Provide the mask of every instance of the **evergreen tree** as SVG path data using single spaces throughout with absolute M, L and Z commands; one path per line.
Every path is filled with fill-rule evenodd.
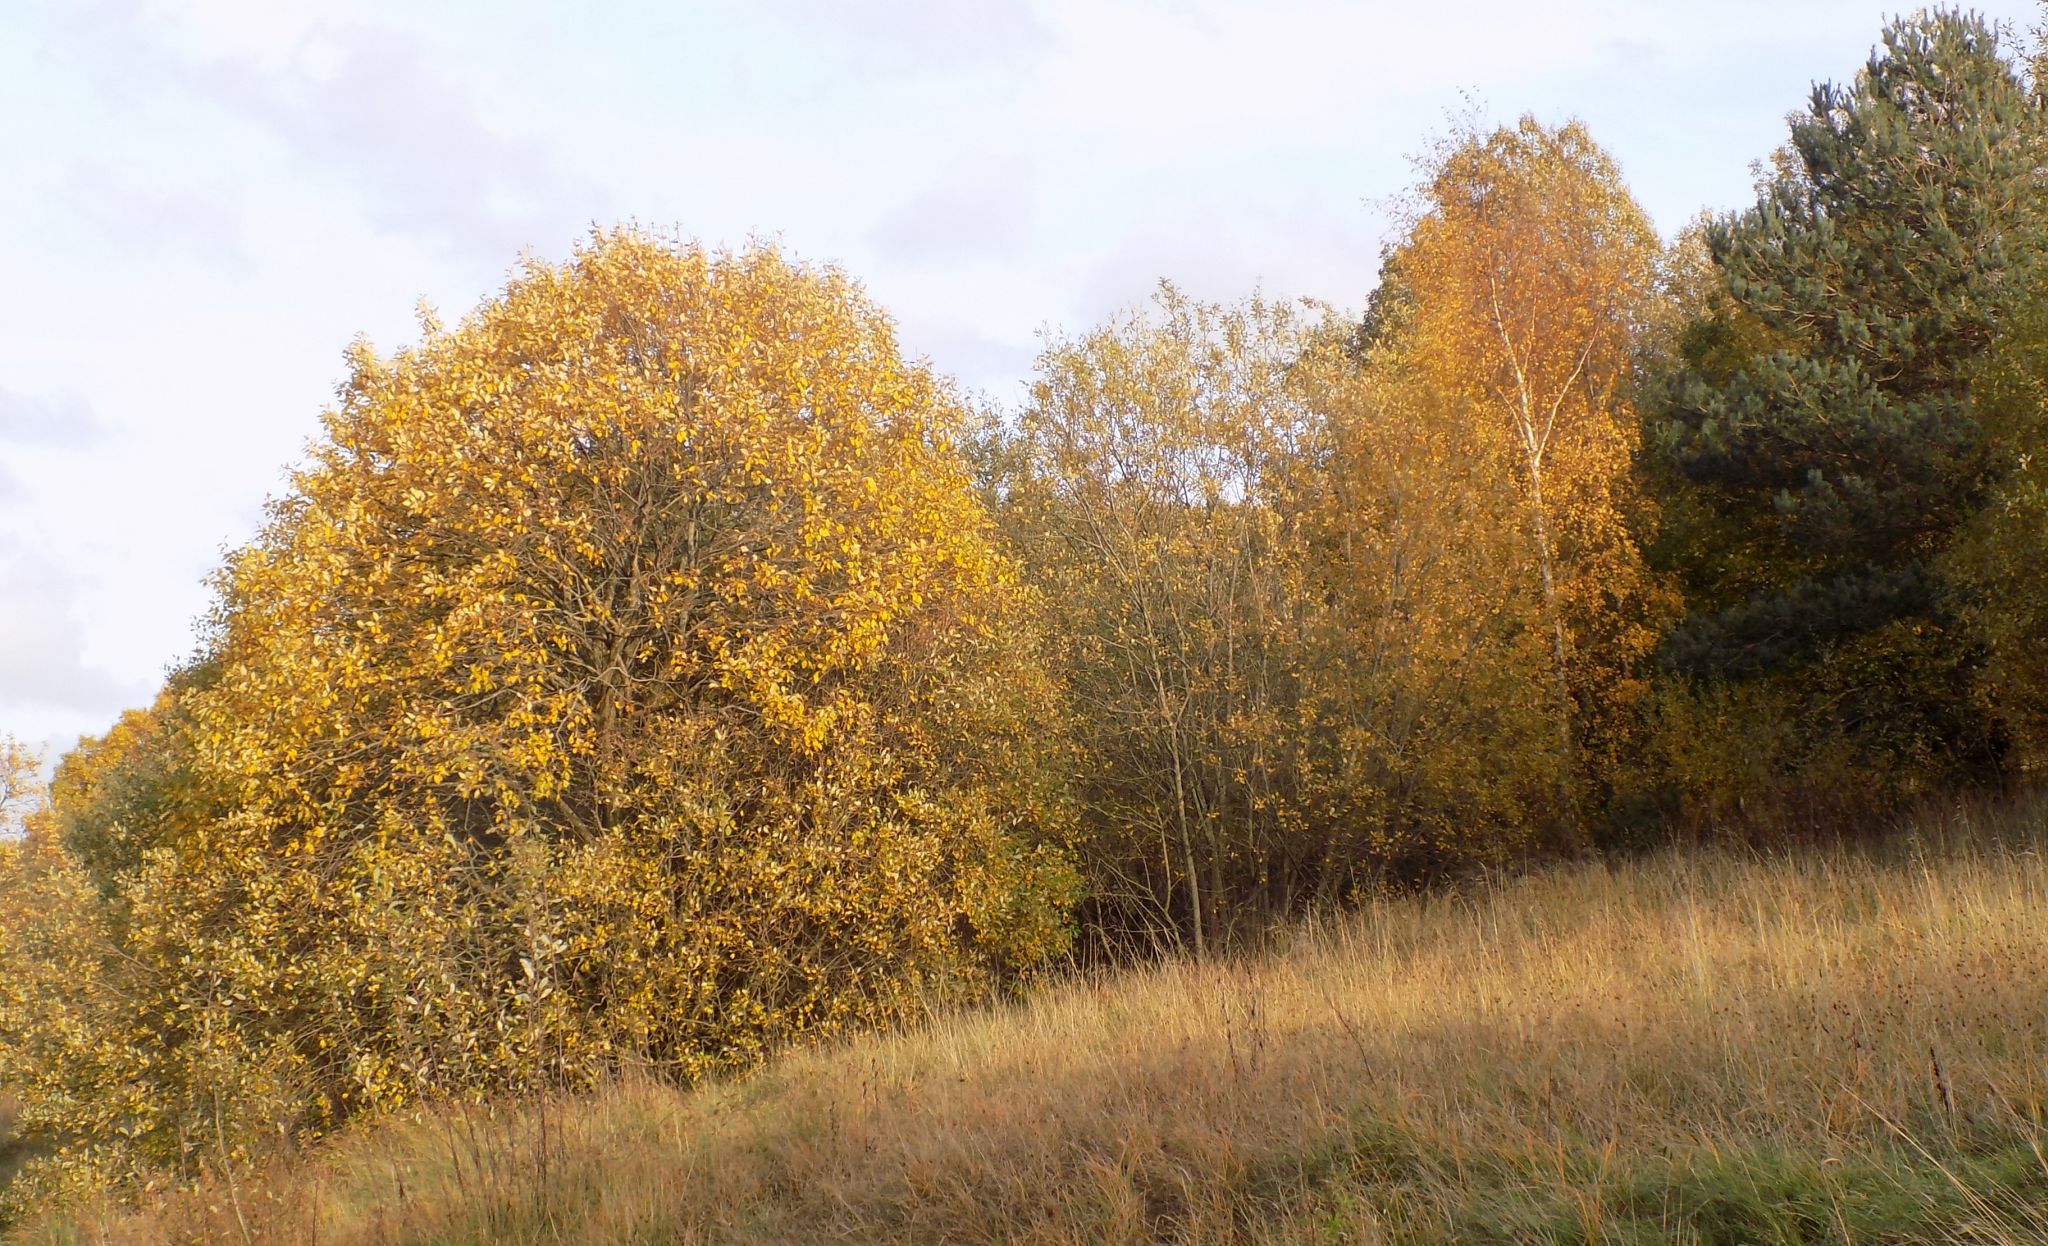
M 1972 400 L 1972 378 L 2026 285 L 2037 248 L 2037 104 L 1990 29 L 1978 17 L 1940 12 L 1895 21 L 1853 84 L 1817 86 L 1752 209 L 1709 226 L 1706 241 L 1719 283 L 1683 336 L 1679 373 L 1667 383 L 1655 429 L 1678 496 L 1670 512 L 1693 525 L 1682 566 L 1693 611 L 1664 646 L 1665 664 L 1680 675 L 1719 681 L 1789 673 L 1847 735 L 1895 735 L 1879 751 L 1907 747 L 1984 760 L 1989 742 L 1971 740 L 1955 665 L 1968 663 L 1968 644 L 1955 636 L 1936 562 L 1958 528 L 1980 507 L 1999 466 Z

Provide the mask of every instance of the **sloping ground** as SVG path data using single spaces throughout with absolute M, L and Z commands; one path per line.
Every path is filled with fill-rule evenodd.
M 1572 869 L 1447 897 L 1389 900 L 1256 962 L 1165 967 L 1051 989 L 1014 1008 L 936 1021 L 925 1030 L 790 1057 L 747 1081 L 680 1092 L 646 1084 L 512 1111 L 456 1110 L 362 1132 L 284 1171 L 248 1174 L 129 1213 L 43 1224 L 26 1241 L 346 1243 L 1605 1242 L 2048 1242 L 2048 827 L 2035 804 L 1988 818 L 1957 814 L 1887 853 L 1757 859 L 1712 852 Z

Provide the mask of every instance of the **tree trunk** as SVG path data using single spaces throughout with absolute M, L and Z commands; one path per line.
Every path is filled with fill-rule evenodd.
M 1534 534 L 1537 548 L 1543 611 L 1547 620 L 1551 643 L 1554 708 L 1561 757 L 1560 796 L 1568 809 L 1575 776 L 1576 765 L 1572 707 L 1567 668 L 1568 645 L 1565 624 L 1557 600 L 1554 565 L 1540 457 L 1530 454 L 1527 463 Z

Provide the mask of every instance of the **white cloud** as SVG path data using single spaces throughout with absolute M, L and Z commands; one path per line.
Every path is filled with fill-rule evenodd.
M 28 716 L 23 711 L 66 711 L 110 717 L 147 690 L 119 679 L 87 661 L 80 641 L 75 582 L 60 566 L 17 542 L 0 543 L 0 638 L 0 722 Z
M 71 28 L 75 45 L 113 90 L 140 96 L 152 91 L 181 93 L 266 130 L 279 141 L 293 166 L 277 172 L 308 182 L 337 181 L 361 195 L 375 226 L 424 235 L 449 248 L 506 257 L 528 246 L 550 248 L 562 232 L 606 215 L 604 195 L 595 183 L 528 138 L 499 131 L 458 67 L 459 58 L 384 24 L 341 20 L 301 3 L 270 5 L 242 0 L 176 4 L 155 0 L 99 0 L 78 10 Z
M 1029 159 L 1016 155 L 1006 159 L 980 158 L 949 169 L 943 178 L 894 208 L 870 235 L 885 256 L 907 266 L 941 264 L 1017 250 L 1032 226 L 1034 188 Z
M 73 392 L 51 397 L 35 396 L 0 387 L 0 451 L 5 451 L 8 442 L 75 447 L 86 446 L 104 431 L 83 399 Z
M 1056 36 L 1026 0 L 976 0 L 971 4 L 952 0 L 765 0 L 763 8 L 787 21 L 793 30 L 814 39 L 822 34 L 888 53 L 895 68 L 919 65 L 1020 61 L 1049 50 Z

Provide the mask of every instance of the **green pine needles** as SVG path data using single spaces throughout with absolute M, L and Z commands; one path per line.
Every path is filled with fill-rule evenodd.
M 1674 480 L 1673 523 L 1694 529 L 1671 542 L 1692 610 L 1661 651 L 1667 672 L 1710 682 L 1775 677 L 1808 719 L 1845 738 L 1905 730 L 1937 770 L 1992 766 L 1999 746 L 1958 704 L 1968 693 L 1972 646 L 1958 635 L 1938 646 L 1940 673 L 1929 675 L 1924 638 L 1952 629 L 1955 600 L 1939 566 L 1942 554 L 1994 487 L 2002 467 L 1973 399 L 1973 380 L 2035 275 L 2043 210 L 2037 174 L 2040 106 L 2000 47 L 1997 34 L 1976 17 L 1943 11 L 1894 21 L 1865 69 L 1849 85 L 1818 85 L 1752 209 L 1709 225 L 1704 240 L 1719 282 L 1679 342 L 1684 364 L 1652 405 L 1649 432 Z

